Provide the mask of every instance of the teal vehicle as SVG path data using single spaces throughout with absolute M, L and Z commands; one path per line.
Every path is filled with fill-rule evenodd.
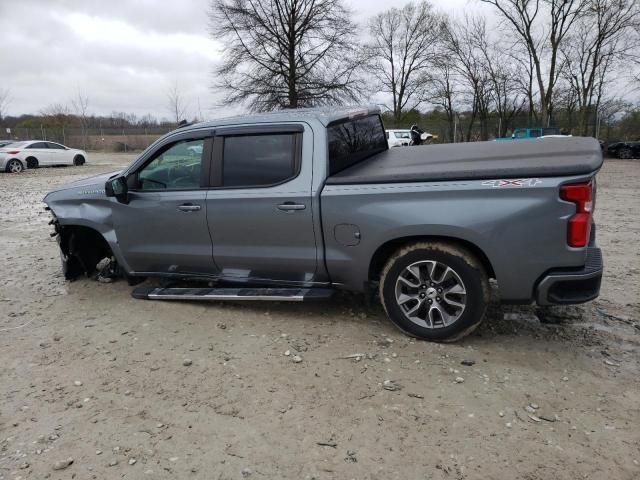
M 510 137 L 497 138 L 496 140 L 507 140 L 530 139 L 537 138 L 545 136 L 567 136 L 562 134 L 560 129 L 556 127 L 541 127 L 537 128 L 521 128 L 515 129 Z

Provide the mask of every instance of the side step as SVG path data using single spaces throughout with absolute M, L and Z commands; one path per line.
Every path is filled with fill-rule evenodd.
M 326 300 L 331 298 L 335 291 L 329 288 L 211 288 L 185 288 L 171 287 L 167 288 L 157 287 L 137 287 L 132 292 L 132 296 L 138 299 L 161 300 L 180 300 L 241 301 L 259 300 L 274 301 L 289 301 L 296 302 Z

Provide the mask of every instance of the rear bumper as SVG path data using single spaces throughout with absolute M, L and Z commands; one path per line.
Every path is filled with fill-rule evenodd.
M 538 305 L 571 304 L 583 303 L 597 298 L 599 294 L 603 268 L 602 251 L 596 247 L 588 247 L 586 260 L 583 267 L 576 269 L 571 268 L 552 270 L 546 273 L 538 283 L 536 290 L 536 301 Z

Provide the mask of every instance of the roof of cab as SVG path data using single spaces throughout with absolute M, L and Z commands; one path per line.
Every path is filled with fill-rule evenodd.
M 377 106 L 373 105 L 367 106 L 349 106 L 290 109 L 261 113 L 241 115 L 217 119 L 190 125 L 181 128 L 178 130 L 189 129 L 236 125 L 259 123 L 274 123 L 286 121 L 304 121 L 310 119 L 318 120 L 322 125 L 326 126 L 335 121 L 374 114 L 379 114 L 380 110 Z

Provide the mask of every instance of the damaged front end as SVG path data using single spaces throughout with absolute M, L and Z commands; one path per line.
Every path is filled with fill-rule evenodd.
M 50 211 L 52 218 L 49 224 L 54 227 L 54 231 L 50 235 L 56 238 L 60 248 L 63 273 L 66 280 L 74 280 L 83 275 L 89 278 L 93 278 L 102 281 L 109 281 L 122 275 L 120 269 L 108 244 L 102 235 L 94 229 L 83 226 L 69 226 L 61 225 L 55 214 L 50 208 L 45 209 Z

